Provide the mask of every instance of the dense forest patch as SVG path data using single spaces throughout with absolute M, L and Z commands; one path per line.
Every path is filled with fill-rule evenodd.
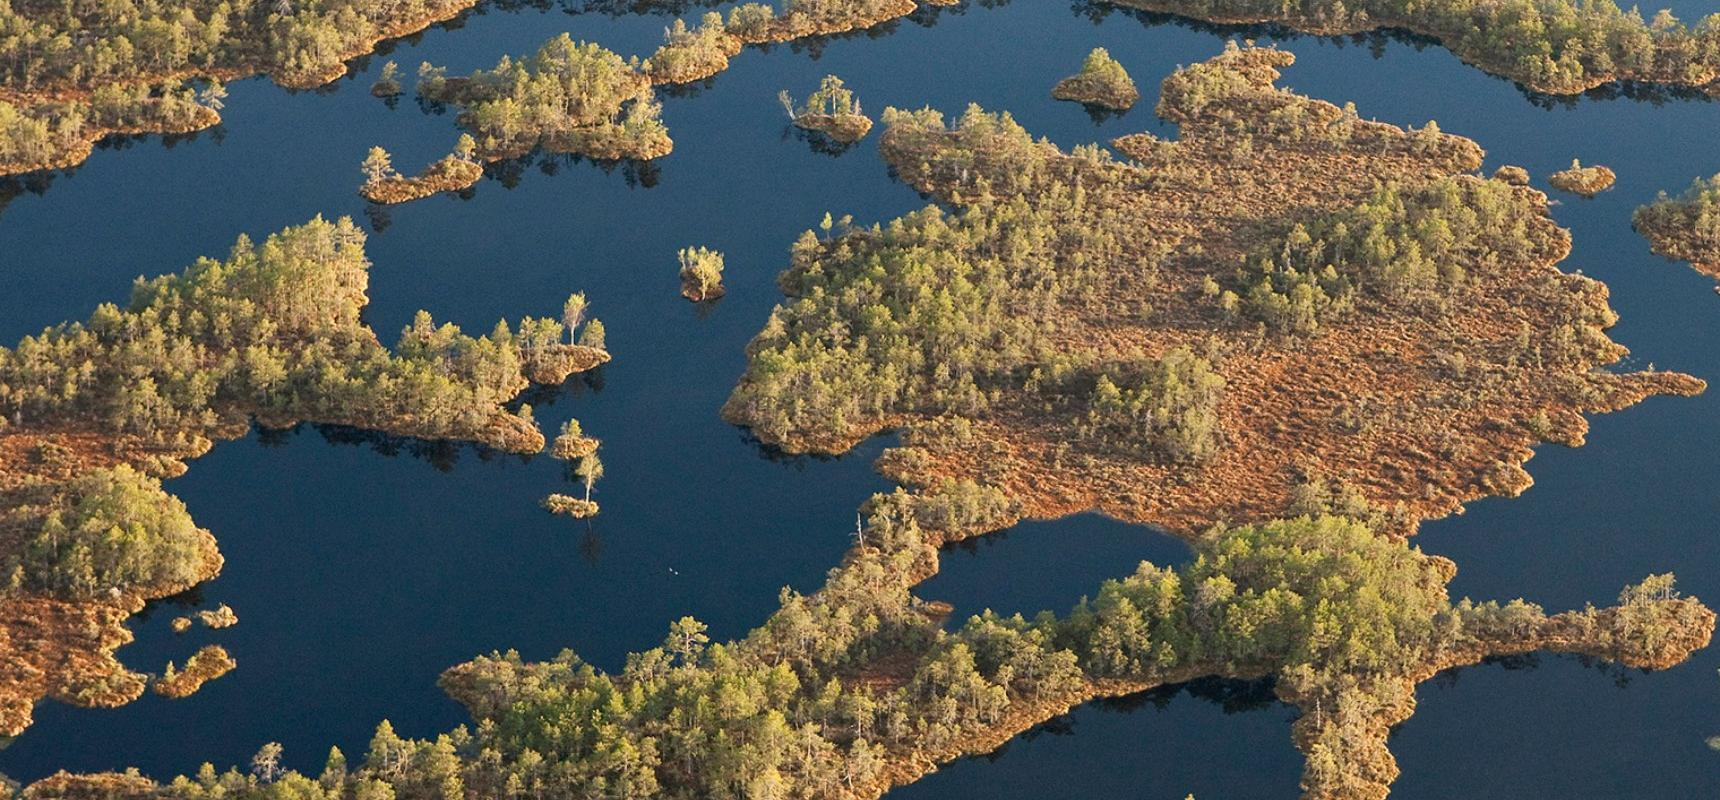
M 1215 520 L 1248 521 L 1330 509 L 1333 496 L 1349 497 L 1400 532 L 1480 496 L 1518 493 L 1532 482 L 1521 467 L 1538 442 L 1582 443 L 1586 414 L 1621 409 L 1653 394 L 1700 392 L 1702 381 L 1675 373 L 1601 371 L 1626 353 L 1603 333 L 1615 320 L 1603 284 L 1556 269 L 1571 245 L 1538 191 L 1469 175 L 1481 162 L 1480 148 L 1433 125 L 1406 131 L 1273 86 L 1288 52 L 1234 49 L 1166 79 L 1158 113 L 1181 127 L 1177 142 L 1137 133 L 1114 142 L 1128 162 L 1090 145 L 1065 154 L 1002 115 L 971 107 L 951 125 L 937 111 L 887 112 L 882 151 L 898 176 L 960 210 L 930 208 L 884 224 L 803 234 L 780 281 L 788 297 L 749 347 L 749 366 L 724 409 L 725 417 L 789 452 L 840 452 L 882 429 L 903 428 L 903 444 L 880 459 L 882 472 L 912 487 L 971 480 L 999 487 L 1029 516 L 1050 518 L 1091 508 L 1190 535 Z
M 473 441 L 503 451 L 535 453 L 545 446 L 528 408 L 506 405 L 531 382 L 556 383 L 608 360 L 597 321 L 586 323 L 583 344 L 561 320 L 529 318 L 474 338 L 421 312 L 390 351 L 361 320 L 369 278 L 363 233 L 349 221 L 318 218 L 255 243 L 242 235 L 224 259 L 203 258 L 180 274 L 137 281 L 126 305 L 102 304 L 86 322 L 61 324 L 0 351 L 0 600 L 0 731 L 12 736 L 29 724 L 33 702 L 45 695 L 80 705 L 116 705 L 138 697 L 146 681 L 110 656 L 131 635 L 121 624 L 148 599 L 177 593 L 218 574 L 222 561 L 211 535 L 195 525 L 183 504 L 163 490 L 160 479 L 178 475 L 217 440 L 237 438 L 257 423 L 286 428 L 302 420 L 359 427 L 419 438 Z M 227 609 L 202 617 L 212 627 L 223 627 L 237 618 Z
M 1634 5 L 1624 10 L 1613 0 L 1440 0 L 1436 3 L 1407 0 L 1313 0 L 1293 3 L 1270 0 L 1101 0 L 1108 4 L 1224 24 L 1274 23 L 1321 35 L 1344 35 L 1392 28 L 1436 39 L 1464 61 L 1543 93 L 1569 95 L 1612 83 L 1643 83 L 1695 89 L 1720 97 L 1720 15 L 1712 15 L 1690 27 L 1664 9 L 1646 22 Z
M 1638 208 L 1633 217 L 1634 226 L 1650 242 L 1654 252 L 1665 257 L 1685 261 L 1704 274 L 1720 279 L 1720 173 L 1709 179 L 1697 179 L 1687 191 L 1675 198 L 1667 196 L 1663 191 L 1654 203 Z

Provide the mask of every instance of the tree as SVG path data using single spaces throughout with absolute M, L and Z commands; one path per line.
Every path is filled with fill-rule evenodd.
M 601 459 L 595 452 L 582 457 L 575 469 L 575 474 L 583 480 L 585 487 L 585 499 L 589 501 L 594 484 L 604 476 L 604 469 Z
M 393 177 L 397 174 L 392 166 L 391 158 L 388 152 L 381 147 L 377 146 L 371 148 L 361 168 L 369 185 Z
M 588 302 L 583 292 L 578 292 L 569 296 L 564 304 L 562 315 L 562 321 L 569 338 L 570 343 L 574 342 L 575 331 L 583 321 L 588 307 Z
M 458 159 L 469 162 L 474 160 L 476 144 L 473 138 L 470 134 L 462 133 L 457 141 L 453 154 Z
M 722 253 L 702 247 L 684 248 L 678 252 L 680 267 L 679 275 L 683 285 L 683 293 L 693 300 L 704 300 L 721 287 L 721 278 L 724 267 L 724 259 Z
M 707 626 L 691 616 L 684 616 L 671 625 L 663 647 L 676 656 L 680 665 L 685 668 L 690 668 L 696 665 L 709 641 Z
M 281 772 L 280 761 L 283 749 L 282 744 L 275 742 L 270 742 L 263 745 L 251 760 L 251 773 L 264 783 L 272 783 Z
M 578 340 L 578 344 L 598 350 L 606 350 L 605 328 L 601 320 L 593 319 L 585 327 Z
M 224 107 L 224 100 L 228 95 L 223 83 L 218 80 L 211 80 L 199 94 L 198 99 L 200 104 L 214 111 L 221 111 Z

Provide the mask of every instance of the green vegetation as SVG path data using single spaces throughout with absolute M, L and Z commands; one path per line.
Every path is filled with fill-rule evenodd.
M 1438 669 L 1478 661 L 1490 653 L 1548 648 L 1656 665 L 1675 663 L 1708 637 L 1714 614 L 1665 587 L 1627 590 L 1626 608 L 1548 616 L 1531 604 L 1450 603 L 1443 588 L 1453 567 L 1343 518 L 1305 518 L 1216 531 L 1198 542 L 1195 563 L 1177 571 L 1144 564 L 1131 577 L 1107 583 L 1065 617 L 976 615 L 955 632 L 944 631 L 935 608 L 910 594 L 917 577 L 936 571 L 935 532 L 919 528 L 914 498 L 900 493 L 873 499 L 861 541 L 820 592 L 806 597 L 784 589 L 781 610 L 739 642 L 712 643 L 704 625 L 689 617 L 673 622 L 660 646 L 632 655 L 619 675 L 603 675 L 570 653 L 540 664 L 499 652 L 450 669 L 441 684 L 478 722 L 432 740 L 404 740 L 384 721 L 361 763 L 334 752 L 318 779 L 273 769 L 181 777 L 151 796 L 193 799 L 544 795 L 656 798 L 816 797 L 871 798 L 965 753 L 990 751 L 1013 734 L 1087 699 L 1205 675 L 1279 675 L 1282 696 L 1302 707 L 1297 744 L 1308 754 L 1307 797 L 1378 796 L 1385 792 L 1373 769 L 1395 770 L 1383 745 L 1391 716 L 1408 708 L 1379 704 L 1386 697 L 1413 707 L 1413 684 Z M 32 790 L 47 798 L 132 777 L 52 778 Z M 278 748 L 253 761 L 276 763 Z
M 1140 94 L 1133 81 L 1121 65 L 1111 57 L 1105 48 L 1094 48 L 1086 57 L 1079 73 L 1059 81 L 1051 93 L 1055 99 L 1076 101 L 1085 104 L 1119 111 L 1129 109 L 1139 98 Z
M 677 254 L 680 265 L 679 275 L 682 285 L 682 295 L 688 299 L 697 302 L 715 299 L 724 295 L 727 291 L 721 284 L 724 261 L 723 255 L 719 252 L 702 247 L 682 248 Z
M 10 590 L 74 597 L 90 597 L 133 586 L 187 586 L 198 581 L 205 569 L 206 534 L 196 527 L 182 502 L 164 493 L 158 480 L 123 464 L 109 469 L 94 470 L 60 485 L 36 479 L 7 499 L 18 501 L 0 514 L 0 530 L 15 531 L 27 538 L 22 551 L 6 553 L 0 567 L 9 578 Z
M 397 62 L 390 60 L 385 63 L 378 77 L 372 86 L 371 91 L 374 96 L 386 98 L 393 97 L 401 94 L 400 71 Z
M 1090 298 L 1103 286 L 1102 276 L 1073 253 L 1088 253 L 1093 265 L 1116 248 L 1114 230 L 1088 230 L 1079 237 L 1064 236 L 1058 224 L 1068 217 L 1055 205 L 1017 202 L 979 208 L 953 217 L 932 206 L 881 227 L 850 230 L 828 241 L 807 232 L 793 248 L 793 264 L 780 283 L 793 302 L 779 307 L 749 349 L 750 367 L 724 408 L 725 419 L 749 424 L 771 441 L 851 442 L 899 415 L 975 414 L 990 408 L 1005 382 L 1023 386 L 1073 419 L 1091 420 L 1096 432 L 1125 435 L 1116 445 L 1153 451 L 1151 440 L 1188 442 L 1187 453 L 1199 453 L 1216 425 L 1211 417 L 1217 389 L 1202 358 L 1191 354 L 1110 359 L 1065 350 L 1055 336 L 1058 305 Z M 972 110 L 958 129 L 968 136 L 1009 135 L 1014 121 Z M 1066 387 L 1088 386 L 1089 402 L 1063 402 Z M 1127 401 L 1109 397 L 1119 378 L 1130 387 Z M 1099 380 L 1113 385 L 1100 392 Z
M 1612 170 L 1604 166 L 1594 166 L 1584 167 L 1579 160 L 1574 159 L 1569 169 L 1556 172 L 1549 176 L 1549 182 L 1554 188 L 1585 197 L 1592 197 L 1609 188 L 1615 183 L 1616 176 Z
M 317 2 L 233 0 L 166 0 L 144 3 L 127 0 L 105 0 L 73 6 L 15 2 L 0 8 L 0 172 L 21 172 L 81 162 L 97 139 L 114 132 L 181 132 L 208 127 L 219 121 L 220 93 L 206 90 L 202 99 L 187 81 L 230 79 L 264 72 L 288 87 L 307 88 L 331 81 L 345 72 L 344 60 L 369 51 L 380 40 L 418 30 L 471 6 L 470 0 L 411 0 L 383 5 L 352 0 Z
M 1689 262 L 1700 272 L 1720 278 L 1720 173 L 1708 179 L 1697 179 L 1688 190 L 1676 198 L 1670 198 L 1662 191 L 1653 203 L 1637 209 L 1633 217 L 1634 225 L 1650 242 L 1654 252 L 1666 257 Z
M 742 49 L 742 40 L 731 33 L 721 14 L 707 11 L 697 28 L 689 27 L 684 20 L 678 19 L 665 31 L 665 43 L 643 64 L 643 70 L 656 83 L 686 83 L 710 77 L 727 69 L 729 60 Z M 738 8 L 731 12 L 731 20 L 741 20 L 745 16 Z
M 1415 185 L 1386 184 L 1357 206 L 1306 223 L 1296 222 L 1282 239 L 1259 248 L 1219 299 L 1222 306 L 1280 332 L 1311 333 L 1325 320 L 1355 307 L 1357 292 L 1367 292 L 1376 300 L 1389 303 L 1440 302 L 1466 287 L 1471 273 L 1486 271 L 1493 262 L 1533 259 L 1537 246 L 1509 183 L 1446 178 Z
M 539 147 L 555 152 L 575 153 L 603 159 L 649 159 L 668 154 L 672 146 L 648 77 L 641 71 L 637 60 L 629 61 L 595 44 L 574 41 L 566 33 L 547 41 L 534 55 L 517 61 L 504 56 L 493 70 L 475 72 L 469 77 L 448 78 L 443 69 L 424 64 L 419 71 L 417 92 L 424 99 L 462 107 L 458 123 L 475 137 L 479 159 L 490 160 L 520 155 Z
M 1720 93 L 1720 25 L 1712 15 L 1692 29 L 1664 9 L 1646 22 L 1634 6 L 1625 11 L 1613 0 L 1459 0 L 1309 0 L 1297 3 L 1255 0 L 1106 0 L 1113 4 L 1219 22 L 1274 22 L 1321 34 L 1338 34 L 1392 28 L 1436 38 L 1466 61 L 1544 92 L 1571 95 L 1606 83 L 1630 81 L 1688 87 Z
M 86 323 L 59 325 L 0 353 L 0 414 L 29 430 L 74 425 L 169 445 L 212 436 L 221 428 L 243 427 L 251 414 L 277 425 L 301 419 L 375 427 L 421 438 L 477 440 L 501 449 L 536 451 L 543 443 L 528 419 L 501 407 L 528 383 L 522 373 L 521 339 L 505 323 L 475 339 L 421 311 L 390 353 L 360 321 L 367 281 L 363 233 L 346 218 L 332 223 L 319 219 L 269 236 L 260 247 L 242 235 L 225 260 L 201 259 L 183 274 L 138 282 L 126 307 L 103 305 Z M 519 328 L 562 335 L 560 322 L 527 318 Z
M 820 132 L 839 143 L 852 143 L 864 137 L 872 127 L 872 122 L 862 111 L 859 101 L 838 76 L 828 75 L 821 80 L 820 88 L 809 96 L 803 105 L 796 107 L 791 95 L 785 89 L 779 93 L 779 99 L 795 126 L 808 130 Z

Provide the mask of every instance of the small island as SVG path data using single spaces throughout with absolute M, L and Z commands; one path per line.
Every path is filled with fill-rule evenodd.
M 223 629 L 238 624 L 238 617 L 232 608 L 223 603 L 213 610 L 202 610 L 196 613 L 198 618 L 206 627 L 213 629 Z
M 863 114 L 859 102 L 838 76 L 826 75 L 821 82 L 820 88 L 808 97 L 804 104 L 796 106 L 791 95 L 785 90 L 779 93 L 779 101 L 796 127 L 819 133 L 840 144 L 854 143 L 864 137 L 872 127 L 872 120 Z
M 1548 179 L 1549 184 L 1560 190 L 1587 198 L 1591 198 L 1612 187 L 1616 180 L 1616 175 L 1610 168 L 1603 166 L 1583 166 L 1579 160 L 1573 159 L 1570 168 L 1551 174 Z
M 578 420 L 570 420 L 564 424 L 551 444 L 550 453 L 553 458 L 566 461 L 574 461 L 596 452 L 602 443 L 599 439 L 585 435 Z
M 431 196 L 438 193 L 464 190 L 477 183 L 483 174 L 483 167 L 472 160 L 475 144 L 469 134 L 462 134 L 454 153 L 433 163 L 421 174 L 409 177 L 402 176 L 393 169 L 390 155 L 382 147 L 373 147 L 361 167 L 366 179 L 359 193 L 372 202 L 382 204 L 397 204 Z
M 679 250 L 678 257 L 680 266 L 679 275 L 682 284 L 681 295 L 690 301 L 704 302 L 721 298 L 727 292 L 721 283 L 724 266 L 724 258 L 722 253 L 702 247 L 692 247 Z
M 236 662 L 220 645 L 207 645 L 187 659 L 184 670 L 177 670 L 172 662 L 168 663 L 163 674 L 152 683 L 151 688 L 156 694 L 175 699 L 187 698 L 208 682 L 224 675 L 236 667 Z
M 1708 179 L 1698 179 L 1682 194 L 1675 198 L 1662 191 L 1654 202 L 1637 209 L 1633 216 L 1634 227 L 1650 242 L 1653 252 L 1667 258 L 1689 262 L 1696 270 L 1711 277 L 1720 278 L 1720 173 Z
M 575 41 L 565 33 L 546 42 L 535 54 L 517 60 L 504 56 L 493 70 L 479 70 L 466 77 L 448 77 L 444 69 L 425 64 L 420 69 L 416 92 L 423 100 L 460 107 L 456 122 L 474 138 L 476 159 L 487 162 L 520 156 L 540 147 L 550 152 L 569 153 L 605 160 L 646 160 L 667 155 L 673 147 L 649 78 L 639 70 L 639 65 L 597 45 Z
M 552 493 L 543 500 L 542 505 L 548 511 L 554 514 L 567 516 L 577 519 L 583 519 L 596 516 L 600 509 L 598 504 L 589 500 L 558 493 Z
M 1052 91 L 1052 98 L 1078 102 L 1089 106 L 1116 111 L 1127 111 L 1139 99 L 1140 94 L 1133 81 L 1121 65 L 1113 59 L 1105 48 L 1094 48 L 1085 59 L 1079 73 L 1059 81 Z
M 372 95 L 381 98 L 391 98 L 402 94 L 402 86 L 399 79 L 400 75 L 398 62 L 389 59 L 384 65 L 376 81 L 372 83 L 371 91 Z

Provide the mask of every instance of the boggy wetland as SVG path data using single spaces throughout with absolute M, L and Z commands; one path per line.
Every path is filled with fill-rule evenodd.
M 73 168 L 0 177 L 0 343 L 47 335 L 0 361 L 6 674 L 0 770 L 35 796 L 674 797 L 1688 797 L 1720 791 L 1720 659 L 1708 645 L 1720 568 L 1712 533 L 1720 327 L 1709 258 L 1720 238 L 1708 178 L 1718 173 L 1715 26 L 1698 26 L 1705 2 L 1669 3 L 1687 25 L 1600 15 L 1581 54 L 1549 62 L 1433 38 L 1474 5 L 1455 1 L 1419 35 L 1358 22 L 1315 4 L 1280 27 L 1245 3 L 1167 3 L 1216 24 L 1103 4 L 1015 2 L 787 7 L 481 4 L 335 70 L 279 44 L 226 61 L 156 54 L 153 75 L 218 76 L 220 124 L 192 133 L 108 138 Z M 373 146 L 407 176 L 446 158 L 471 185 L 383 206 L 359 194 Z M 1141 98 L 1122 112 L 1051 96 L 1096 47 L 1127 71 Z M 1592 199 L 1552 189 L 1548 178 L 1576 161 L 1617 175 Z M 792 117 L 808 109 L 867 118 L 871 133 L 838 136 Z M 693 290 L 685 252 L 720 265 L 720 291 Z M 589 519 L 546 513 L 546 497 L 592 502 Z M 1606 63 L 1639 83 L 1591 80 Z M 571 419 L 581 438 L 550 446 Z

